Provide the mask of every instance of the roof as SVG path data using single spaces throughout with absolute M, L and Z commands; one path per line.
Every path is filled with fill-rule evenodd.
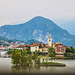
M 16 47 L 18 48 L 22 48 L 27 47 L 31 47 L 40 46 L 38 45 L 22 45 L 20 46 Z
M 30 45 L 43 45 L 41 43 L 35 42 Z
M 62 46 L 63 44 L 59 42 L 55 43 L 57 45 L 61 44 Z
M 33 47 L 38 46 L 40 45 L 29 45 L 29 47 Z
M 51 43 L 54 45 L 55 45 L 55 43 Z
M 43 44 L 43 47 L 49 48 L 50 46 L 45 44 L 45 47 Z
M 45 45 L 45 47 L 49 48 L 50 46 L 49 45 Z

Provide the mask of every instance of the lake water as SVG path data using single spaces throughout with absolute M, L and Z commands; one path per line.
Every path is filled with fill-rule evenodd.
M 75 60 L 74 59 L 70 60 L 58 59 L 55 60 L 55 62 L 58 62 L 66 64 L 66 67 L 59 67 L 51 66 L 45 67 L 47 66 L 43 67 L 44 66 L 38 67 L 23 67 L 25 66 L 21 67 L 17 67 L 13 66 L 13 64 L 11 62 L 11 58 L 0 58 L 0 73 L 3 74 L 10 74 L 14 75 L 19 74 L 26 74 L 24 75 L 29 74 L 27 75 L 32 74 L 39 74 L 37 75 L 46 74 L 44 75 L 51 74 L 56 74 L 54 75 L 59 74 L 59 75 L 64 74 L 72 74 L 70 75 L 75 74 Z M 14 73 L 13 68 L 15 68 L 15 72 Z

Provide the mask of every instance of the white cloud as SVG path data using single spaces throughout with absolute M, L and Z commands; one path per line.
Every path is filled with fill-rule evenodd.
M 0 26 L 9 24 L 16 24 L 23 23 L 31 19 L 36 16 L 42 16 L 50 19 L 57 23 L 58 25 L 62 27 L 62 25 L 60 25 L 61 23 L 59 25 L 59 22 L 62 22 L 73 19 L 75 18 L 75 0 L 0 0 Z M 60 21 L 56 22 L 58 21 L 56 20 L 62 20 Z
M 75 17 L 75 0 L 0 0 L 0 20 L 2 20 L 4 21 L 4 25 L 5 24 L 9 24 L 4 20 L 11 20 L 9 22 L 11 25 L 12 23 L 11 21 L 13 21 L 13 23 L 16 23 L 16 21 L 17 19 L 19 24 L 21 21 L 23 22 L 27 21 L 32 18 L 36 16 L 43 16 L 53 20 L 56 19 L 70 19 Z M 0 22 L 0 24 L 2 24 L 1 21 Z

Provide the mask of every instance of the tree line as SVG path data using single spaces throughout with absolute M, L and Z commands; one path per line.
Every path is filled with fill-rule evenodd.
M 16 50 L 12 51 L 12 58 L 11 56 L 12 60 L 12 63 L 18 65 L 31 65 L 34 61 L 35 64 L 39 64 L 40 62 L 40 57 L 38 57 L 38 54 L 40 53 L 36 52 L 31 53 L 31 51 L 29 50 L 24 49 L 26 50 L 20 50 L 14 49 Z
M 75 52 L 75 49 L 74 48 L 70 46 L 71 47 L 67 47 L 65 52 L 64 55 L 70 57 L 70 56 L 74 56 Z

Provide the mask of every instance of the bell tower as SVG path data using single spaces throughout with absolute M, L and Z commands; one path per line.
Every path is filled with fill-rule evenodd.
M 51 34 L 49 32 L 48 44 L 51 48 L 52 46 L 52 41 Z

